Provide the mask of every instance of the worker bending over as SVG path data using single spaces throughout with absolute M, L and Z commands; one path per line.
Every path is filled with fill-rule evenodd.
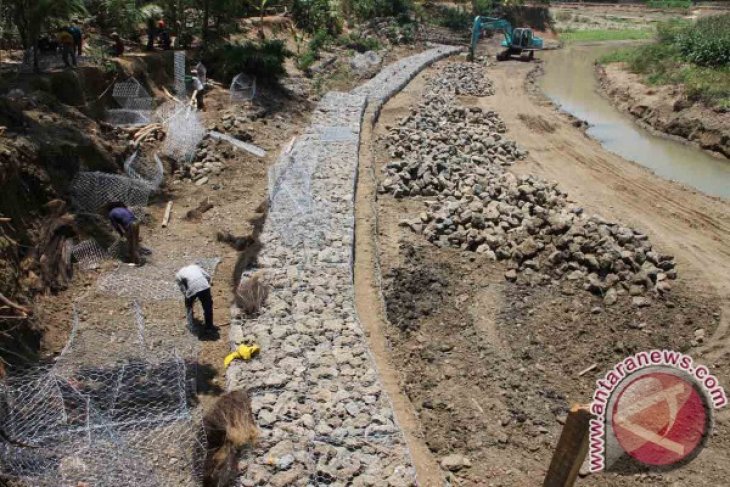
M 195 330 L 193 311 L 193 307 L 196 300 L 200 300 L 204 313 L 205 326 L 202 334 L 210 334 L 215 335 L 217 330 L 213 322 L 213 304 L 211 290 L 211 276 L 197 264 L 193 264 L 182 268 L 177 273 L 175 277 L 177 283 L 185 298 L 186 313 L 188 325 L 191 330 Z
M 139 244 L 140 240 L 139 231 L 139 223 L 133 213 L 127 206 L 120 202 L 114 202 L 107 205 L 108 217 L 112 226 L 120 236 L 126 238 L 129 252 L 129 258 L 130 262 L 137 265 L 141 264 L 140 251 Z

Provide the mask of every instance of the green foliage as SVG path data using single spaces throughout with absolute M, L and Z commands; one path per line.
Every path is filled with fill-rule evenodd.
M 413 4 L 411 0 L 344 0 L 342 3 L 343 11 L 347 14 L 353 15 L 360 20 L 368 20 L 381 17 L 394 17 L 399 19 L 403 22 L 406 21 L 413 10 Z
M 12 18 L 20 34 L 24 48 L 29 48 L 35 44 L 43 28 L 51 27 L 56 24 L 68 21 L 74 15 L 85 15 L 86 11 L 83 0 L 9 0 Z
M 683 84 L 688 95 L 693 99 L 702 101 L 711 106 L 730 107 L 730 63 L 724 56 L 728 53 L 715 53 L 709 59 L 712 63 L 704 65 L 695 61 L 697 57 L 689 50 L 689 46 L 697 49 L 697 45 L 687 41 L 693 37 L 693 31 L 700 29 L 710 33 L 712 28 L 717 28 L 717 24 L 708 27 L 699 21 L 693 24 L 687 22 L 675 21 L 658 25 L 656 42 L 632 48 L 622 49 L 601 58 L 600 63 L 624 62 L 630 71 L 642 75 L 649 84 Z M 722 19 L 718 19 L 713 22 L 722 25 Z M 700 57 L 702 63 L 707 60 Z
M 310 33 L 316 33 L 323 30 L 332 35 L 338 34 L 341 30 L 341 19 L 338 11 L 335 5 L 329 0 L 294 0 L 292 7 L 292 16 L 295 23 L 298 27 Z
M 498 0 L 473 0 L 472 5 L 472 12 L 474 16 L 478 15 L 483 16 L 489 16 L 493 14 L 495 9 L 500 3 Z
M 286 74 L 284 63 L 287 58 L 292 56 L 291 52 L 287 50 L 283 41 L 276 39 L 270 39 L 259 42 L 229 43 L 219 45 L 211 49 L 206 57 L 206 64 L 210 63 L 217 77 L 229 81 L 237 74 L 243 72 L 256 77 L 260 80 L 276 80 Z
M 658 9 L 668 9 L 672 8 L 677 9 L 689 9 L 692 5 L 692 0 L 648 0 L 646 3 L 648 7 Z
M 439 25 L 458 32 L 465 32 L 469 30 L 473 21 L 473 15 L 468 11 L 462 8 L 448 7 L 445 6 L 438 9 L 436 20 Z
M 144 21 L 142 10 L 137 7 L 135 0 L 106 0 L 103 4 L 104 11 L 103 13 L 107 29 L 114 30 L 123 37 L 130 38 L 136 37 L 140 23 Z
M 730 14 L 724 14 L 705 17 L 698 20 L 690 27 L 683 29 L 676 39 L 678 45 L 684 59 L 700 66 L 725 66 L 730 65 Z
M 340 36 L 337 40 L 338 44 L 361 53 L 369 51 L 375 51 L 381 49 L 381 45 L 377 38 L 371 37 L 363 37 L 360 35 L 352 33 Z
M 331 44 L 335 40 L 324 30 L 319 30 L 309 41 L 307 50 L 301 55 L 299 57 L 297 61 L 297 66 L 302 70 L 309 69 L 314 62 L 320 58 L 320 50 Z
M 309 69 L 318 59 L 318 54 L 310 50 L 306 50 L 297 60 L 297 66 L 300 70 L 305 71 Z
M 636 40 L 647 39 L 653 36 L 653 31 L 646 29 L 594 29 L 578 30 L 566 29 L 561 33 L 560 38 L 566 42 L 583 42 L 602 41 L 625 40 Z

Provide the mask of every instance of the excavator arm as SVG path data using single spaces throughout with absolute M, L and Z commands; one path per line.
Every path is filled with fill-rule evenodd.
M 507 20 L 490 17 L 478 16 L 474 19 L 471 38 L 470 51 L 470 59 L 473 60 L 477 44 L 482 32 L 487 29 L 502 31 L 505 37 L 503 45 L 509 46 L 512 42 L 512 34 L 513 30 L 511 25 Z

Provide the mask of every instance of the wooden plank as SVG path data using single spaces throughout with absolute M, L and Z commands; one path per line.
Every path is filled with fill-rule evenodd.
M 560 437 L 543 484 L 544 487 L 572 487 L 574 484 L 587 453 L 589 445 L 589 433 L 591 414 L 588 406 L 574 405 L 570 411 Z

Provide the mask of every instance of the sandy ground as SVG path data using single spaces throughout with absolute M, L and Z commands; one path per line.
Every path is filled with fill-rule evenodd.
M 529 287 L 504 281 L 504 266 L 472 253 L 436 248 L 397 223 L 420 212 L 424 203 L 415 199 L 400 200 L 372 194 L 384 163 L 390 160 L 380 139 L 396 121 L 417 105 L 427 77 L 433 75 L 433 68 L 423 73 L 385 106 L 367 147 L 363 146 L 363 159 L 358 186 L 356 288 L 359 310 L 399 419 L 409 441 L 422 484 L 438 485 L 445 477 L 455 485 L 540 485 L 561 429 L 561 421 L 570 404 L 589 402 L 596 378 L 630 353 L 655 347 L 682 349 L 709 366 L 725 385 L 730 383 L 728 324 L 730 320 L 730 204 L 663 180 L 639 166 L 610 153 L 573 125 L 573 120 L 539 98 L 529 95 L 524 84 L 532 64 L 513 61 L 488 67 L 484 72 L 495 82 L 496 95 L 483 98 L 462 98 L 461 103 L 498 111 L 507 123 L 509 137 L 531 152 L 528 159 L 511 167 L 516 174 L 532 174 L 557 182 L 586 211 L 645 230 L 656 247 L 676 255 L 680 276 L 670 305 L 657 304 L 640 311 L 621 305 L 594 315 L 595 298 L 580 290 Z M 590 476 L 580 481 L 584 485 L 722 485 L 727 476 L 728 426 L 730 415 L 724 410 L 717 412 L 715 433 L 697 460 L 674 472 L 660 474 L 630 473 Z M 453 452 L 468 457 L 472 466 L 454 473 L 440 472 L 436 463 Z M 703 347 L 691 348 L 689 343 L 697 328 L 705 328 L 712 337 Z M 579 377 L 577 373 L 595 362 L 596 370 Z M 368 160 L 372 161 L 374 173 L 369 173 Z M 647 323 L 638 331 L 635 322 Z

